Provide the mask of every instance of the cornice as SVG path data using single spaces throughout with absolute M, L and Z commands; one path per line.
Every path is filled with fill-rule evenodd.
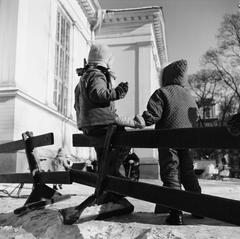
M 97 9 L 96 1 L 92 0 L 76 0 L 80 6 L 84 11 L 86 14 L 88 19 L 94 17 L 95 14 Z
M 76 0 L 81 8 L 82 8 L 91 26 L 91 29 L 94 30 L 99 26 L 101 21 L 102 21 L 103 12 L 99 3 L 98 0 Z
M 153 23 L 153 27 L 155 34 L 156 45 L 157 47 L 158 53 L 160 57 L 160 61 L 162 66 L 168 62 L 167 46 L 166 41 L 165 27 L 165 23 L 162 10 L 155 13 L 154 14 Z
M 154 39 L 153 47 L 156 47 L 158 56 L 161 66 L 162 66 L 168 62 L 167 48 L 165 30 L 164 18 L 163 16 L 162 7 L 157 6 L 157 7 L 130 8 L 128 9 L 111 9 L 105 10 L 105 13 L 103 21 L 103 26 L 107 27 L 111 25 L 129 25 L 131 24 L 135 26 L 139 25 L 140 26 L 144 24 L 148 23 L 152 24 Z
M 153 12 L 155 12 L 157 10 L 162 9 L 159 7 L 145 7 L 143 8 L 139 8 L 119 9 L 109 9 L 105 10 L 105 14 L 104 16 L 103 23 L 107 24 L 120 23 L 138 23 L 140 26 L 140 24 L 153 21 Z

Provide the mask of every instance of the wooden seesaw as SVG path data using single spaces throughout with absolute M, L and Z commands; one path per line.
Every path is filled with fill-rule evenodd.
M 78 147 L 104 147 L 103 165 L 99 172 L 98 176 L 85 172 L 70 170 L 70 177 L 72 181 L 90 186 L 95 187 L 95 194 L 91 196 L 78 206 L 64 209 L 61 210 L 65 224 L 71 224 L 77 221 L 81 220 L 81 216 L 85 208 L 96 203 L 101 196 L 103 192 L 108 192 L 131 197 L 142 200 L 165 206 L 165 207 L 178 209 L 198 215 L 228 222 L 233 224 L 240 225 L 239 214 L 240 216 L 240 201 L 203 194 L 198 194 L 150 184 L 128 180 L 123 178 L 115 177 L 108 173 L 108 166 L 111 159 L 111 149 L 125 146 L 139 148 L 163 148 L 167 147 L 176 148 L 197 148 L 228 149 L 240 147 L 240 137 L 231 135 L 225 127 L 201 128 L 171 129 L 173 130 L 138 130 L 115 134 L 114 126 L 109 128 L 106 137 L 90 137 L 80 134 L 73 135 L 73 146 Z M 118 215 L 125 213 L 129 213 L 133 210 L 133 206 L 127 204 L 123 211 L 117 209 L 108 214 L 98 213 L 95 218 L 105 218 L 109 216 Z
M 133 212 L 134 208 L 125 198 L 118 195 L 131 197 L 172 208 L 178 209 L 198 215 L 224 221 L 233 224 L 240 225 L 239 214 L 240 216 L 240 201 L 203 194 L 198 194 L 150 184 L 141 182 L 137 182 L 113 176 L 109 168 L 109 162 L 115 159 L 111 149 L 125 146 L 139 148 L 163 148 L 167 147 L 176 148 L 196 148 L 229 149 L 240 148 L 240 137 L 231 135 L 225 127 L 199 128 L 176 129 L 168 130 L 142 130 L 130 131 L 122 133 L 115 133 L 115 126 L 109 127 L 106 137 L 89 137 L 82 134 L 73 134 L 73 146 L 78 147 L 94 147 L 96 146 L 104 148 L 102 166 L 97 174 L 71 169 L 66 172 L 61 172 L 55 173 L 55 180 L 52 173 L 36 173 L 43 183 L 58 183 L 58 176 L 62 174 L 60 183 L 72 183 L 74 182 L 90 186 L 95 187 L 95 193 L 77 206 L 60 210 L 64 224 L 72 224 L 81 220 L 100 219 Z M 100 210 L 93 214 L 87 215 L 83 212 L 94 205 L 103 206 L 104 210 Z M 111 200 L 104 196 L 109 193 L 114 195 Z M 108 208 L 106 207 L 108 203 L 116 205 Z M 14 179 L 19 183 L 24 180 Z M 28 178 L 28 182 L 33 181 L 32 178 Z M 2 182 L 2 176 L 0 176 L 0 182 Z

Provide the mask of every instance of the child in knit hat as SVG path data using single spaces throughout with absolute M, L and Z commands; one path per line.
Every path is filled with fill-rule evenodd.
M 120 82 L 115 89 L 112 84 L 116 77 L 111 70 L 110 71 L 113 57 L 111 52 L 108 46 L 101 44 L 95 44 L 91 46 L 88 57 L 88 63 L 81 72 L 82 75 L 78 84 L 75 89 L 75 103 L 74 107 L 77 114 L 77 122 L 79 130 L 82 130 L 84 134 L 91 136 L 98 136 L 105 135 L 109 125 L 117 125 L 117 131 L 124 131 L 124 126 L 135 128 L 139 128 L 142 126 L 134 120 L 122 117 L 116 114 L 114 103 L 114 101 L 124 98 L 128 91 L 128 83 Z M 131 148 L 118 148 L 116 151 L 117 158 L 113 167 L 114 175 L 116 176 L 120 176 L 119 169 L 121 164 L 127 156 Z M 101 158 L 103 150 L 102 148 L 95 148 L 97 155 L 98 163 Z
M 165 129 L 186 128 L 195 127 L 198 116 L 198 109 L 195 100 L 190 93 L 185 87 L 187 80 L 187 60 L 179 60 L 170 64 L 163 69 L 161 76 L 161 87 L 154 92 L 150 98 L 147 105 L 147 110 L 143 112 L 142 116 L 137 115 L 135 119 L 144 126 L 149 126 L 155 124 L 155 129 Z M 181 184 L 184 186 L 185 190 L 194 192 L 201 193 L 201 189 L 193 169 L 193 160 L 188 149 L 158 148 L 159 154 L 160 174 L 164 186 L 170 187 L 176 189 L 181 189 Z M 183 224 L 182 212 L 178 210 L 170 210 L 170 214 L 165 221 L 169 224 L 179 225 Z

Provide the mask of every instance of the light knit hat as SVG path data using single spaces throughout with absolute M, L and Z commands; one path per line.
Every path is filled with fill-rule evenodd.
M 93 44 L 90 49 L 88 57 L 88 63 L 93 63 L 101 65 L 106 67 L 108 64 L 112 56 L 112 54 L 109 47 L 107 45 L 101 44 Z

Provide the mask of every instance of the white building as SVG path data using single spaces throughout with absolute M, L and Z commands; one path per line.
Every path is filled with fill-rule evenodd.
M 124 99 L 116 102 L 116 105 L 118 114 L 133 118 L 135 114 L 142 113 L 146 108 L 148 100 L 152 93 L 159 87 L 158 76 L 158 71 L 167 61 L 167 52 L 164 22 L 162 10 L 160 7 L 143 7 L 145 8 L 112 10 L 107 10 L 100 30 L 96 37 L 98 41 L 108 44 L 110 46 L 115 57 L 113 68 L 117 74 L 118 80 L 117 85 L 121 81 L 129 81 L 129 89 L 128 93 Z M 158 173 L 158 157 L 156 149 L 133 149 L 141 159 L 141 176 L 146 177 L 156 177 Z
M 0 124 L 0 143 L 21 139 L 21 133 L 27 131 L 33 131 L 35 135 L 53 132 L 55 141 L 53 146 L 39 148 L 38 153 L 41 158 L 54 158 L 59 147 L 64 147 L 67 152 L 84 158 L 94 155 L 93 149 L 78 149 L 72 147 L 72 134 L 77 132 L 73 106 L 74 96 L 74 88 L 78 81 L 75 69 L 83 65 L 83 59 L 87 57 L 88 52 L 91 41 L 95 39 L 95 32 L 104 14 L 104 19 L 101 27 L 98 31 L 97 40 L 110 45 L 116 58 L 114 68 L 120 81 L 128 81 L 130 85 L 128 96 L 117 105 L 119 113 L 132 117 L 137 113 L 141 113 L 145 107 L 150 94 L 156 89 L 158 83 L 156 72 L 167 60 L 167 55 L 164 24 L 161 8 L 150 7 L 146 8 L 103 11 L 97 0 L 0 0 L 0 111 L 1 115 Z M 24 152 L 8 154 L 8 160 L 1 162 L 0 172 L 22 172 L 27 170 L 27 163 Z M 140 156 L 145 160 L 156 159 L 155 150 L 142 150 Z

